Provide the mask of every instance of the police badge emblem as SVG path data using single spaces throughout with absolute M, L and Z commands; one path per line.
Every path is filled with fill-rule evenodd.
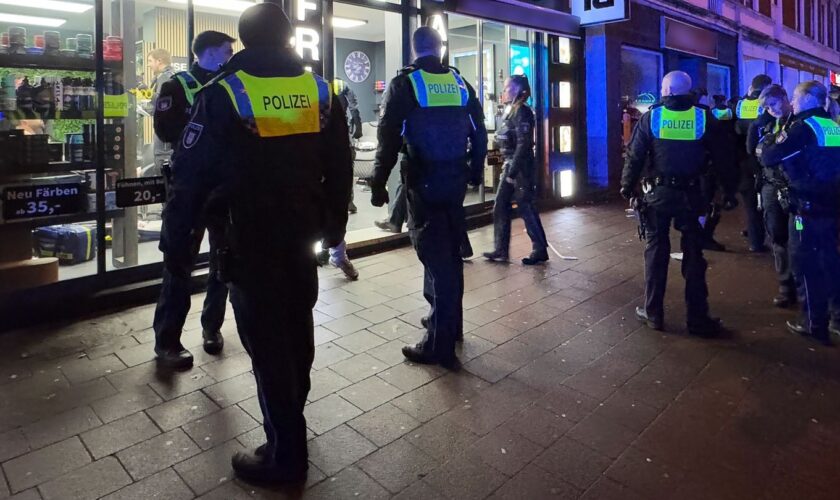
M 158 99 L 156 105 L 156 110 L 159 111 L 164 112 L 170 109 L 172 105 L 172 96 L 163 96 Z
M 198 124 L 190 121 L 185 129 L 183 135 L 182 141 L 182 145 L 185 149 L 189 149 L 193 147 L 198 141 L 203 131 L 203 125 Z

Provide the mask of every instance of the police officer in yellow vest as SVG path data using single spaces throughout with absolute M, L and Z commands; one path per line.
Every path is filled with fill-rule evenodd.
M 192 49 L 197 59 L 190 71 L 179 72 L 162 84 L 159 95 L 155 103 L 154 118 L 155 133 L 162 142 L 177 145 L 182 132 L 188 123 L 195 96 L 203 85 L 207 83 L 232 56 L 232 44 L 236 40 L 223 32 L 205 31 L 195 37 Z M 191 367 L 193 360 L 192 354 L 180 343 L 181 332 L 191 305 L 191 284 L 185 269 L 175 275 L 164 268 L 162 287 L 153 322 L 156 339 L 155 349 L 158 362 L 165 366 L 178 369 Z M 216 355 L 223 349 L 223 338 L 220 330 L 223 324 L 228 294 L 227 287 L 216 276 L 212 268 L 207 281 L 207 290 L 201 316 L 205 352 Z M 193 249 L 198 251 L 204 231 L 197 231 Z M 218 235 L 210 233 L 210 250 L 214 253 Z
M 840 127 L 824 109 L 828 93 L 824 85 L 816 81 L 800 83 L 795 89 L 792 101 L 794 115 L 787 130 L 766 138 L 758 149 L 764 165 L 780 164 L 788 180 L 791 215 L 789 225 L 790 253 L 802 308 L 800 320 L 787 322 L 787 327 L 792 332 L 810 337 L 831 346 L 829 309 L 832 302 L 837 304 L 840 291 L 840 255 L 838 251 L 838 236 L 840 217 Z
M 310 387 L 310 371 L 314 356 L 313 308 L 319 294 L 314 245 L 320 238 L 328 248 L 338 245 L 344 238 L 352 175 L 349 137 L 344 112 L 325 80 L 304 70 L 301 60 L 288 45 L 292 33 L 289 19 L 278 5 L 263 2 L 248 8 L 239 19 L 239 36 L 245 47 L 228 62 L 223 73 L 198 92 L 192 115 L 174 157 L 173 178 L 163 234 L 167 268 L 182 269 L 179 259 L 190 259 L 191 231 L 205 223 L 224 226 L 225 243 L 215 255 L 224 281 L 228 282 L 239 335 L 252 361 L 267 442 L 252 452 L 235 454 L 231 463 L 237 475 L 249 481 L 294 482 L 305 480 L 308 467 L 304 407 Z
M 662 83 L 662 101 L 643 115 L 633 131 L 621 183 L 621 195 L 628 199 L 637 198 L 636 188 L 648 159 L 651 159 L 651 170 L 643 183 L 644 207 L 641 211 L 646 230 L 645 269 L 646 292 L 645 305 L 636 309 L 637 318 L 655 330 L 664 329 L 664 299 L 671 248 L 669 234 L 671 223 L 682 233 L 681 245 L 683 254 L 682 273 L 686 283 L 687 326 L 690 334 L 701 336 L 714 336 L 720 331 L 720 321 L 709 316 L 708 293 L 705 276 L 707 265 L 702 253 L 703 242 L 698 218 L 705 210 L 700 180 L 707 167 L 707 156 L 711 155 L 714 168 L 722 164 L 718 151 L 714 145 L 720 134 L 719 124 L 707 109 L 695 106 L 689 93 L 692 85 L 691 79 L 685 72 L 675 71 L 666 75 Z
M 381 206 L 389 201 L 385 183 L 402 150 L 405 163 L 402 169 L 403 183 L 407 189 L 408 211 L 408 226 L 414 247 L 425 269 L 424 294 L 431 307 L 430 314 L 424 322 L 428 333 L 419 344 L 402 348 L 405 357 L 414 362 L 440 365 L 452 369 L 460 367 L 455 351 L 456 340 L 462 335 L 463 264 L 459 250 L 465 230 L 464 201 L 467 183 L 477 186 L 481 182 L 487 145 L 487 137 L 482 109 L 471 86 L 455 70 L 441 64 L 442 44 L 440 35 L 431 27 L 421 27 L 414 32 L 412 39 L 416 59 L 412 65 L 405 68 L 390 82 L 383 105 L 378 128 L 378 145 L 371 184 L 373 206 Z
M 765 240 L 766 235 L 762 217 L 759 210 L 758 195 L 760 188 L 761 169 L 756 157 L 755 151 L 759 141 L 758 131 L 763 129 L 768 124 L 776 120 L 760 106 L 759 98 L 762 91 L 773 82 L 769 76 L 761 74 L 753 78 L 748 95 L 738 101 L 735 108 L 735 115 L 736 119 L 735 128 L 740 143 L 739 152 L 741 156 L 741 183 L 739 187 L 747 217 L 747 235 L 750 252 L 763 252 L 767 251 Z

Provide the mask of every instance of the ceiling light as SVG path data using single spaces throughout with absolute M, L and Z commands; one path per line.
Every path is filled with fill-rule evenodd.
M 196 7 L 201 7 L 232 11 L 241 12 L 250 7 L 257 4 L 254 2 L 239 0 L 193 0 L 193 5 Z M 171 3 L 186 4 L 188 0 L 167 0 Z
M 353 28 L 365 25 L 368 23 L 366 20 L 338 17 L 334 16 L 332 19 L 332 26 L 336 28 Z
M 73 2 L 53 0 L 0 0 L 0 5 L 5 5 L 31 8 L 73 13 L 83 13 L 93 8 L 93 4 L 86 4 Z
M 53 27 L 59 27 L 66 23 L 65 19 L 52 18 L 0 13 L 0 22 L 7 23 L 11 23 L 36 26 Z

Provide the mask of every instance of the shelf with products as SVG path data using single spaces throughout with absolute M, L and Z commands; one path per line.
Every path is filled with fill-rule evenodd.
M 36 55 L 30 54 L 4 54 L 0 53 L 0 68 L 47 70 L 88 72 L 92 73 L 96 71 L 96 64 L 94 58 L 87 58 L 67 56 Z M 113 71 L 122 69 L 122 61 L 113 61 L 105 60 L 105 68 Z

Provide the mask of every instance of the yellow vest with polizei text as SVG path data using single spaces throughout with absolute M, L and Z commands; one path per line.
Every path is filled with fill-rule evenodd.
M 656 107 L 651 110 L 651 130 L 654 137 L 658 139 L 667 140 L 694 141 L 699 140 L 704 136 L 706 125 L 706 115 L 703 109 L 696 107 L 692 107 L 686 110 L 682 111 L 671 110 L 663 106 Z
M 304 134 L 319 133 L 322 128 L 321 106 L 328 108 L 332 97 L 330 85 L 318 76 L 309 72 L 293 77 L 256 77 L 240 70 L 220 80 L 219 84 L 227 91 L 239 116 L 249 125 L 253 125 L 258 136 L 265 138 L 280 137 Z

